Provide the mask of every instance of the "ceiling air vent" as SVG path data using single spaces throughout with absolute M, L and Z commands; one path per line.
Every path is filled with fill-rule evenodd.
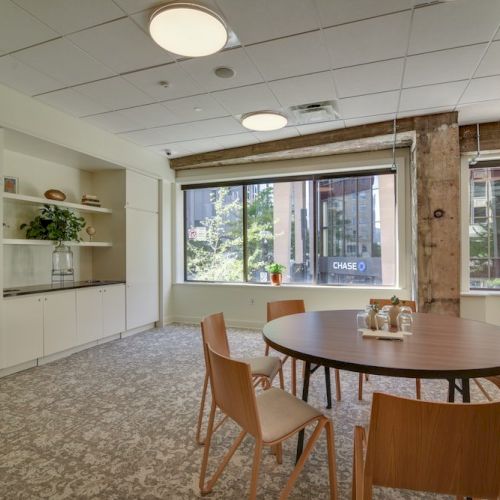
M 312 103 L 293 106 L 289 108 L 290 113 L 294 118 L 295 124 L 305 124 L 335 120 L 339 118 L 339 114 L 336 108 L 336 103 L 333 101 L 321 101 L 323 102 Z

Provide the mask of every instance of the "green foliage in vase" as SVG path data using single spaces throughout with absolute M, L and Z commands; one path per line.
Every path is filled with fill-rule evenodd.
M 85 227 L 86 223 L 84 217 L 78 217 L 75 213 L 70 210 L 47 204 L 40 208 L 40 214 L 27 224 L 25 223 L 20 226 L 21 230 L 26 229 L 26 239 L 49 240 L 61 242 L 66 241 L 80 241 L 79 232 Z
M 397 296 L 393 295 L 390 300 L 392 305 L 396 306 L 400 304 L 400 300 Z
M 280 274 L 287 268 L 283 265 L 278 263 L 271 263 L 267 268 L 269 273 L 272 274 Z

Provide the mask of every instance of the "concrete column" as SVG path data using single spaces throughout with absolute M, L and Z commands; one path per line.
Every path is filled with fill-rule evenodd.
M 418 309 L 422 312 L 431 312 L 458 316 L 460 312 L 460 156 L 459 129 L 457 121 L 457 112 L 415 117 L 416 142 L 416 194 L 413 199 L 417 206 L 412 208 L 416 211 L 417 229 L 416 233 L 417 263 L 417 289 Z

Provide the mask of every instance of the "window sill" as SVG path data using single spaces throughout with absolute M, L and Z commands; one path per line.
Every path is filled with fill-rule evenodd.
M 461 297 L 479 297 L 496 296 L 500 297 L 500 290 L 497 291 L 493 290 L 478 291 L 480 290 L 476 291 L 469 291 L 460 293 Z
M 340 290 L 357 290 L 361 291 L 372 290 L 381 290 L 386 292 L 391 290 L 398 291 L 404 290 L 403 288 L 396 286 L 382 286 L 382 285 L 370 287 L 352 286 L 325 285 L 307 284 L 296 284 L 284 283 L 279 286 L 273 286 L 267 283 L 228 283 L 212 282 L 180 281 L 181 282 L 174 283 L 173 286 L 196 286 L 211 287 L 215 286 L 220 287 L 237 287 L 250 288 L 293 289 Z

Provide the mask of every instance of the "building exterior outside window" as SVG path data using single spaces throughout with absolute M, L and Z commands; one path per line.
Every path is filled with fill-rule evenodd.
M 478 168 L 471 168 L 469 174 L 470 192 L 469 213 L 470 217 L 469 230 L 469 255 L 470 289 L 500 289 L 500 164 L 498 167 Z
M 277 262 L 286 266 L 284 283 L 309 283 L 360 286 L 392 285 L 396 283 L 396 249 L 397 235 L 395 205 L 395 174 L 390 171 L 368 175 L 322 178 L 309 177 L 300 179 L 255 181 L 240 185 L 188 187 L 184 190 L 185 208 L 185 280 L 191 281 L 268 283 L 270 278 L 266 267 L 271 263 Z

